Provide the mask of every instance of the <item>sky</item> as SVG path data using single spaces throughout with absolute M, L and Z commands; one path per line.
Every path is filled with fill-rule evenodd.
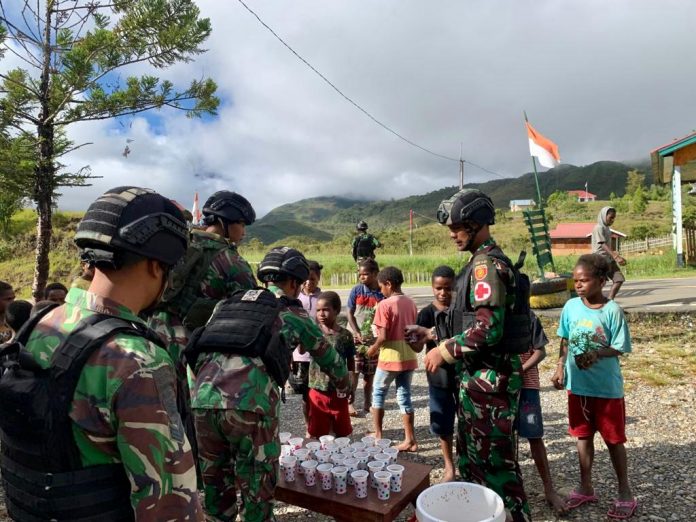
M 496 174 L 465 165 L 465 183 L 520 175 L 532 169 L 522 111 L 537 130 L 558 144 L 563 164 L 585 165 L 601 160 L 648 161 L 650 150 L 696 129 L 693 95 L 696 3 L 679 0 L 469 0 L 428 2 L 411 0 L 263 1 L 248 1 L 250 7 L 310 64 L 374 117 L 417 144 L 441 155 L 463 158 Z M 213 30 L 203 56 L 158 73 L 184 88 L 192 78 L 212 77 L 217 83 L 221 104 L 217 117 L 196 120 L 172 110 L 112 121 L 71 124 L 67 133 L 75 143 L 92 142 L 62 160 L 73 170 L 88 164 L 98 178 L 92 187 L 62 189 L 59 208 L 80 211 L 107 188 L 127 184 L 147 186 L 190 207 L 196 190 L 202 201 L 217 189 L 235 190 L 248 198 L 261 216 L 281 204 L 321 195 L 388 199 L 423 193 L 459 183 L 459 163 L 433 156 L 398 139 L 351 105 L 281 44 L 236 0 L 199 0 L 202 15 L 211 19 Z M 2 70 L 18 65 L 11 55 L 0 63 Z M 127 139 L 132 139 L 128 158 L 122 155 Z

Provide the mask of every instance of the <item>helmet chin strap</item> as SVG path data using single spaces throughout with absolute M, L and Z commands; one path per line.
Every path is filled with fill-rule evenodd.
M 475 227 L 470 227 L 464 226 L 465 229 L 469 235 L 469 237 L 465 245 L 464 250 L 469 251 L 473 242 L 479 231 L 483 228 L 483 224 L 476 223 Z

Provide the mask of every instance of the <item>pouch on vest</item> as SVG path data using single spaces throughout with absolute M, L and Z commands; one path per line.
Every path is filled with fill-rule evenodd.
M 367 235 L 361 237 L 358 241 L 356 247 L 356 253 L 357 257 L 373 257 L 374 253 L 374 249 L 372 237 L 371 235 Z

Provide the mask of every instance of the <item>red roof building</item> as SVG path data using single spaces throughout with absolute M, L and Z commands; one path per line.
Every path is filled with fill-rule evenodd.
M 596 195 L 584 190 L 573 190 L 567 191 L 571 196 L 577 197 L 578 202 L 584 202 L 595 201 L 597 197 Z
M 550 231 L 552 256 L 563 255 L 578 255 L 592 253 L 591 246 L 591 236 L 596 223 L 592 222 L 578 222 L 574 223 L 559 223 L 556 228 Z M 625 233 L 612 229 L 612 250 L 619 250 L 620 241 L 627 237 Z

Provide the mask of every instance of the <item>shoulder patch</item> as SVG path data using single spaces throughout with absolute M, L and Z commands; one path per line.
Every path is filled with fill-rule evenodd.
M 492 289 L 490 285 L 486 282 L 482 281 L 478 281 L 474 288 L 474 297 L 476 301 L 484 301 L 490 298 L 492 294 Z
M 160 400 L 165 409 L 169 422 L 169 429 L 173 440 L 180 444 L 184 442 L 185 436 L 185 432 L 181 418 L 178 410 L 176 394 L 177 393 L 173 371 L 170 367 L 163 366 L 156 369 L 152 374 L 154 382 L 160 397 Z
M 488 269 L 486 265 L 484 264 L 485 265 L 480 265 L 475 267 L 474 271 L 474 275 L 475 279 L 479 281 L 485 279 L 488 273 Z

